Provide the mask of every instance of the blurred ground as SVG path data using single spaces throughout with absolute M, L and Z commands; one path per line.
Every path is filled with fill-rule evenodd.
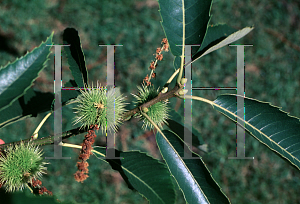
M 129 93 L 137 93 L 136 85 L 140 85 L 144 77 L 149 73 L 148 66 L 164 35 L 160 22 L 157 2 L 153 0 L 139 1 L 130 0 L 122 1 L 113 0 L 91 1 L 52 0 L 40 1 L 1 0 L 0 5 L 0 65 L 4 65 L 9 61 L 14 61 L 16 57 L 20 57 L 37 46 L 54 31 L 54 44 L 62 44 L 62 32 L 67 27 L 75 27 L 80 35 L 91 82 L 99 80 L 102 84 L 106 84 L 106 48 L 99 48 L 99 44 L 120 44 L 124 46 L 116 48 L 115 59 L 115 84 L 121 88 L 123 94 L 127 96 L 128 102 L 134 99 Z M 245 68 L 246 96 L 263 101 L 268 101 L 295 116 L 300 116 L 300 98 L 297 91 L 300 83 L 300 47 L 300 5 L 299 1 L 277 0 L 247 0 L 243 1 L 234 0 L 230 1 L 214 1 L 211 12 L 212 16 L 211 24 L 225 23 L 237 29 L 254 25 L 255 29 L 245 37 L 233 44 L 254 45 L 245 49 Z M 223 116 L 217 113 L 209 106 L 200 102 L 193 102 L 193 127 L 199 130 L 212 152 L 208 154 L 201 154 L 212 174 L 232 203 L 300 203 L 299 190 L 300 186 L 299 171 L 283 160 L 249 135 L 246 135 L 246 156 L 255 158 L 255 160 L 228 160 L 227 157 L 235 156 L 235 125 Z M 119 175 L 110 169 L 109 165 L 95 158 L 89 160 L 90 178 L 82 184 L 75 181 L 72 174 L 76 172 L 77 150 L 64 149 L 64 155 L 73 158 L 69 160 L 50 160 L 48 175 L 44 176 L 43 184 L 62 201 L 66 200 L 81 203 L 114 203 L 118 204 L 147 203 L 141 195 L 131 192 L 126 186 Z M 236 48 L 227 46 L 210 54 L 193 64 L 193 86 L 235 86 L 236 74 Z M 118 149 L 123 150 L 140 149 L 159 159 L 153 132 L 140 130 L 141 123 L 134 119 L 122 126 L 117 136 Z M 10 142 L 29 137 L 46 114 L 33 118 L 27 119 L 1 129 L 0 138 Z M 53 60 L 51 60 L 33 85 L 36 89 L 47 92 L 53 92 Z M 152 81 L 156 87 L 163 86 L 165 81 L 171 76 L 173 70 L 171 53 L 167 53 L 157 69 L 157 79 Z M 193 91 L 193 95 L 201 96 L 213 100 L 220 94 L 235 92 L 223 91 L 205 91 Z M 68 107 L 64 109 L 63 129 L 67 130 L 72 128 L 72 107 Z M 50 118 L 43 127 L 40 133 L 40 138 L 53 133 L 53 118 Z M 65 57 L 63 59 L 63 83 L 71 79 L 71 73 L 67 66 Z M 174 108 L 177 104 L 179 112 L 183 113 L 183 104 L 172 98 L 170 105 Z M 68 139 L 68 142 L 80 144 L 84 135 Z M 53 156 L 53 147 L 45 146 L 45 156 Z M 105 142 L 104 136 L 99 135 L 95 145 Z M 184 203 L 183 197 L 178 190 L 178 204 Z M 134 107 L 130 104 L 128 110 Z

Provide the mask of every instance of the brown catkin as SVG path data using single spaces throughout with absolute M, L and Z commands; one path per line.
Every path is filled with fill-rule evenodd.
M 74 175 L 74 177 L 77 182 L 81 182 L 81 183 L 89 177 L 87 174 L 88 174 L 88 167 L 89 165 L 87 161 L 86 163 L 87 158 L 88 160 L 91 154 L 92 156 L 92 145 L 94 144 L 96 136 L 95 131 L 95 130 L 99 130 L 99 129 L 98 125 L 92 125 L 91 124 L 90 129 L 86 135 L 85 134 L 85 138 L 83 141 L 82 148 L 80 152 L 79 158 L 80 162 L 77 162 L 77 166 L 78 170 L 77 171 Z

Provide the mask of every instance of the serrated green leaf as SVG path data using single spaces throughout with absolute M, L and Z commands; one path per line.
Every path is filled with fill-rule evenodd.
M 162 130 L 163 135 L 157 131 L 156 140 L 161 153 L 170 171 L 176 180 L 180 188 L 184 195 L 186 202 L 190 204 L 217 203 L 215 204 L 224 203 L 231 203 L 228 199 L 223 193 L 218 185 L 213 178 L 211 174 L 204 163 L 199 155 L 192 153 L 193 159 L 184 158 L 184 153 L 185 146 L 187 147 L 181 139 L 173 132 L 166 130 Z
M 186 1 L 188 0 L 159 0 L 159 4 L 160 12 L 162 20 L 161 23 L 170 46 L 170 50 L 174 56 L 180 56 L 182 53 L 182 46 L 175 46 L 178 45 L 183 45 L 183 31 L 185 31 L 185 45 L 190 45 L 201 44 L 205 35 L 207 27 L 210 17 L 211 0 L 201 1 L 203 0 Z M 192 48 L 192 53 L 196 52 L 200 47 L 196 46 Z
M 244 118 L 238 118 L 242 121 L 246 124 L 240 124 L 255 138 L 282 157 L 286 159 L 300 170 L 300 123 L 299 118 L 290 116 L 279 108 L 268 103 L 245 97 L 229 94 L 231 95 L 221 95 L 211 104 L 214 108 L 235 122 L 239 114 L 239 112 L 244 111 Z M 244 98 L 244 108 L 237 110 L 237 97 Z
M 237 30 L 232 28 L 225 24 L 220 24 L 218 25 L 209 25 L 206 31 L 206 33 L 203 41 L 198 52 L 192 55 L 192 61 L 186 61 L 186 65 L 195 61 L 197 60 L 195 59 L 199 59 L 202 58 L 198 56 L 200 56 L 207 50 L 215 45 L 216 45 L 222 41 L 227 37 L 233 33 L 237 31 Z M 176 57 L 174 61 L 174 67 L 180 67 L 180 61 L 179 57 Z
M 206 38 L 201 46 L 201 48 L 199 52 L 195 54 L 192 58 L 193 63 L 194 62 L 204 56 L 218 49 L 227 45 L 240 39 L 246 35 L 254 29 L 254 27 L 246 27 L 238 31 L 234 32 L 234 29 L 227 27 L 229 26 L 222 25 L 221 26 L 211 27 L 211 28 L 207 30 L 207 33 L 205 37 Z M 227 37 L 225 36 L 230 35 Z
M 69 67 L 71 71 L 76 83 L 78 87 L 84 87 L 84 84 L 88 84 L 88 74 L 87 69 L 85 63 L 85 58 L 81 46 L 80 38 L 76 29 L 72 28 L 66 28 L 63 34 L 63 38 L 64 44 L 69 44 L 70 46 L 63 47 L 67 56 Z
M 201 135 L 197 130 L 192 127 L 192 131 L 188 127 L 184 127 L 183 117 L 173 109 L 170 109 L 170 113 L 169 111 L 170 117 L 172 119 L 167 119 L 168 124 L 166 124 L 170 129 L 172 131 L 178 135 L 183 141 L 184 139 L 184 132 L 187 131 L 192 132 L 192 140 L 192 145 L 197 147 L 204 144 L 204 141 Z M 186 130 L 184 129 L 186 128 Z
M 31 87 L 27 92 L 7 108 L 1 111 L 0 112 L 1 117 L 0 118 L 0 128 L 2 128 L 13 123 L 26 118 L 29 117 L 36 117 L 38 113 L 49 111 L 53 100 L 54 98 L 54 94 L 49 92 L 47 93 L 43 93 L 38 91 L 34 91 Z
M 24 95 L 26 91 L 30 88 L 33 82 L 38 76 L 39 72 L 44 68 L 51 52 L 50 51 L 51 46 L 45 46 L 48 45 L 52 45 L 52 41 L 53 33 L 52 33 L 45 42 L 41 43 L 41 45 L 21 58 L 16 60 L 12 63 L 8 63 L 5 67 L 0 69 L 0 111 L 7 107 L 17 100 L 20 96 Z
M 121 151 L 115 150 L 115 156 L 123 158 L 124 159 L 107 159 L 106 162 L 110 164 L 113 169 L 119 171 L 121 175 L 127 184 L 130 189 L 134 189 L 147 198 L 151 204 L 171 204 L 175 203 L 175 192 L 174 188 L 169 171 L 164 164 L 142 152 L 136 151 L 123 152 Z M 106 148 L 104 147 L 93 147 L 97 152 L 92 153 L 100 155 L 99 159 L 105 160 Z
M 220 24 L 216 25 L 209 25 L 199 51 L 206 50 L 214 45 L 218 44 L 220 42 L 232 34 L 236 32 L 237 32 L 237 30 L 225 24 Z
M 33 88 L 31 88 L 26 91 L 26 93 L 15 101 L 9 106 L 1 111 L 0 112 L 0 129 L 15 122 L 19 121 L 28 117 L 36 117 L 40 113 L 46 112 L 51 110 L 51 106 L 54 99 L 54 94 L 49 92 L 46 93 L 33 90 Z M 61 99 L 63 105 L 70 101 L 72 99 L 76 98 L 81 92 L 74 90 L 62 90 L 62 101 Z M 64 87 L 73 87 L 75 84 L 74 80 L 71 80 L 65 84 Z

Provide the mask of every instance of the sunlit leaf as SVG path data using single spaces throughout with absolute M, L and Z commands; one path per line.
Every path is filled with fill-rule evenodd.
M 36 48 L 22 57 L 16 60 L 12 63 L 8 63 L 5 67 L 0 68 L 0 111 L 7 107 L 17 100 L 20 96 L 24 95 L 26 91 L 30 88 L 33 82 L 38 76 L 39 72 L 45 67 L 50 55 L 50 50 L 51 46 L 45 46 L 48 45 L 52 45 L 53 32 L 44 43 L 43 41 L 40 46 Z
M 173 132 L 166 130 L 161 131 L 164 135 L 158 132 L 156 136 L 157 143 L 161 153 L 170 171 L 176 180 L 180 188 L 184 195 L 186 202 L 193 204 L 213 203 L 217 204 L 222 203 L 230 203 L 227 197 L 223 193 L 218 185 L 214 179 L 199 155 L 196 154 L 189 151 L 193 158 L 183 158 L 188 156 L 184 149 L 188 147 L 183 143 L 183 141 Z
M 150 203 L 157 204 L 171 204 L 175 203 L 175 193 L 173 184 L 171 179 L 172 179 L 166 165 L 151 157 L 139 151 L 132 151 L 124 152 L 115 150 L 115 156 L 124 159 L 105 159 L 106 147 L 94 147 L 95 152 L 94 153 L 98 158 L 109 163 L 113 169 L 119 172 L 127 184 L 130 189 L 134 189 L 144 196 L 148 199 Z
M 214 108 L 235 122 L 238 115 L 243 114 L 245 118 L 238 118 L 245 123 L 240 125 L 243 127 L 254 137 L 273 151 L 289 161 L 290 163 L 294 165 L 300 170 L 300 123 L 299 118 L 290 116 L 279 108 L 270 104 L 270 103 L 263 102 L 249 98 L 244 97 L 244 108 L 238 109 L 237 111 L 237 97 L 243 98 L 242 96 L 232 95 L 220 95 L 212 104 Z

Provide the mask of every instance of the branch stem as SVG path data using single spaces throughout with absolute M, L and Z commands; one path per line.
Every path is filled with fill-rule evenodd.
M 82 149 L 82 146 L 68 143 L 62 143 L 62 141 L 59 145 L 64 147 L 68 147 L 73 148 Z M 92 149 L 91 151 L 94 153 L 96 153 L 104 157 L 105 157 L 105 155 L 97 151 Z
M 214 102 L 204 98 L 196 96 L 184 95 L 186 96 L 179 96 L 177 93 L 176 95 L 177 97 L 183 99 L 189 99 L 198 100 L 209 104 L 212 105 L 214 104 Z
M 147 108 L 159 102 L 176 96 L 176 92 L 177 94 L 183 87 L 182 85 L 181 87 L 177 85 L 170 91 L 165 93 L 161 93 L 155 98 L 148 102 L 143 104 L 140 106 L 133 109 L 129 111 L 124 113 L 122 117 L 124 119 L 125 119 L 139 112 L 144 108 Z
M 182 26 L 183 30 L 182 28 L 183 33 L 182 38 L 182 53 L 180 57 L 181 57 L 181 62 L 179 74 L 177 78 L 177 84 L 180 85 L 181 78 L 182 78 L 184 63 L 185 41 L 185 25 L 186 27 L 185 22 L 185 4 L 184 0 L 182 0 Z
M 34 140 L 38 138 L 38 133 L 40 129 L 45 122 L 51 115 L 53 112 L 54 111 L 52 111 L 48 113 L 40 123 L 34 132 L 32 136 L 32 137 Z

